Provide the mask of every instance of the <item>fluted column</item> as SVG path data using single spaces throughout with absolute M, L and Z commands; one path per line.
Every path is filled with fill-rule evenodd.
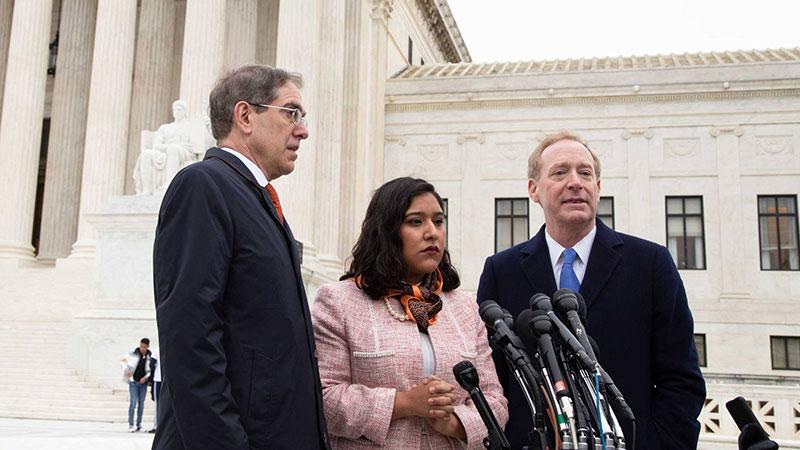
M 479 242 L 486 242 L 486 231 L 494 227 L 494 218 L 486 214 L 484 203 L 475 200 L 481 197 L 476 181 L 481 179 L 482 163 L 482 157 L 486 150 L 484 146 L 486 140 L 483 133 L 459 135 L 455 141 L 459 146 L 464 169 L 460 182 L 460 194 L 456 197 L 462 200 L 459 204 L 450 203 L 450 207 L 461 212 L 456 215 L 452 210 L 448 211 L 448 243 L 450 254 L 454 264 L 460 268 L 463 284 L 466 289 L 476 289 L 483 265 L 485 254 L 480 252 L 461 252 L 462 249 Z M 455 230 L 459 230 L 460 236 L 455 236 Z M 493 249 L 493 242 L 487 246 Z M 456 219 L 461 222 L 455 223 Z
M 342 124 L 342 144 L 340 166 L 340 183 L 341 187 L 339 225 L 340 238 L 339 247 L 339 256 L 344 260 L 350 255 L 359 233 L 367 203 L 367 198 L 358 195 L 360 184 L 359 175 L 368 151 L 367 121 L 368 115 L 369 86 L 366 82 L 369 78 L 370 44 L 370 5 L 360 0 L 347 0 L 346 5 L 344 40 L 347 44 L 344 53 L 343 106 L 343 117 L 347 119 Z
M 211 0 L 195 1 L 189 0 L 186 5 L 185 23 L 183 43 L 180 96 L 187 104 L 189 116 L 194 119 L 208 115 L 208 100 L 210 92 L 223 71 L 226 27 L 226 0 Z
M 5 91 L 2 107 L 4 113 L 0 126 L 0 212 L 0 258 L 13 258 L 30 259 L 34 256 L 31 241 L 43 117 L 48 58 L 48 39 L 50 35 L 52 0 L 16 1 L 13 13 L 6 66 Z
M 230 70 L 246 64 L 253 64 L 256 60 L 256 51 L 258 16 L 258 0 L 228 0 L 228 10 L 225 45 L 225 71 Z
M 5 77 L 7 65 L 6 65 L 8 54 L 8 45 L 10 37 L 12 17 L 13 7 L 14 0 L 0 0 L 0 121 L 2 118 L 2 109 L 4 86 Z
M 345 4 L 340 0 L 320 0 L 320 10 L 325 12 L 320 18 L 320 34 L 326 38 L 321 40 L 318 50 L 319 54 L 320 68 L 324 68 L 326 75 L 318 77 L 317 96 L 317 132 L 320 138 L 317 142 L 316 178 L 324 181 L 316 184 L 316 192 L 314 198 L 315 223 L 326 225 L 314 227 L 314 240 L 318 248 L 318 257 L 321 263 L 334 278 L 342 273 L 342 261 L 338 256 L 340 201 L 340 162 L 342 147 L 343 98 L 344 42 Z
M 96 212 L 110 197 L 124 194 L 125 166 L 131 100 L 137 0 L 99 0 L 98 4 L 90 90 L 81 192 L 78 239 L 73 246 L 71 257 L 94 257 L 96 232 L 87 219 L 87 215 Z
M 366 193 L 370 192 L 383 183 L 385 101 L 385 86 L 387 77 L 388 39 L 388 23 L 394 8 L 394 0 L 372 0 L 371 23 L 371 33 L 372 49 L 369 84 L 371 97 L 369 107 L 369 114 L 368 121 L 371 132 L 367 155 L 370 159 L 365 167 L 369 172 L 366 177 L 367 182 Z
M 139 16 L 134 69 L 134 76 L 125 177 L 125 194 L 134 194 L 133 171 L 140 152 L 141 130 L 155 130 L 160 125 L 171 121 L 170 106 L 174 100 L 172 86 L 173 43 L 175 38 L 175 0 L 151 0 L 141 3 Z
M 629 129 L 623 132 L 623 137 L 627 142 L 627 148 L 629 199 L 629 233 L 659 242 L 664 242 L 664 237 L 653 234 L 653 228 L 650 223 L 650 218 L 652 213 L 650 200 L 649 141 L 653 136 L 653 132 L 649 129 Z
M 278 23 L 280 0 L 259 0 L 258 7 L 257 39 L 256 48 L 256 60 L 258 64 L 263 64 L 275 66 L 276 62 Z
M 739 141 L 744 132 L 742 128 L 737 126 L 714 127 L 709 130 L 712 137 L 716 138 L 717 150 L 718 195 L 719 213 L 724 220 L 720 222 L 719 232 L 722 261 L 721 265 L 722 285 L 720 295 L 721 299 L 749 299 L 748 282 L 744 268 L 746 267 L 742 243 L 752 239 L 752 235 L 743 232 L 742 205 L 743 201 L 742 196 L 740 175 L 741 171 L 739 153 Z
M 307 250 L 313 243 L 313 219 L 314 197 L 316 181 L 315 167 L 317 142 L 325 137 L 320 136 L 318 126 L 321 114 L 316 104 L 317 76 L 317 60 L 314 56 L 317 43 L 318 17 L 320 13 L 317 0 L 284 0 L 280 4 L 276 61 L 276 67 L 302 73 L 304 80 L 304 87 L 301 91 L 304 104 L 309 116 L 309 130 L 310 138 L 302 142 L 298 155 L 294 172 L 277 180 L 276 186 L 280 193 L 286 215 L 293 229 L 295 236 L 305 244 Z M 325 76 L 329 75 L 326 70 Z
M 48 153 L 38 258 L 42 260 L 62 258 L 67 256 L 77 236 L 83 154 L 87 121 L 87 113 L 91 73 L 92 53 L 97 5 L 97 0 L 63 0 L 61 6 L 58 64 L 58 74 L 55 80 L 48 147 Z

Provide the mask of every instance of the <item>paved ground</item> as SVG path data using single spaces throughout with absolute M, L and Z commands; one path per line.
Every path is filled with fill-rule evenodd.
M 77 422 L 42 420 L 0 419 L 0 450 L 150 450 L 153 436 L 147 433 L 127 433 L 127 424 L 120 423 Z

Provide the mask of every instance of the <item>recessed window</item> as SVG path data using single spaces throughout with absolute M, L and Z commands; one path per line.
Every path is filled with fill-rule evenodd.
M 705 256 L 704 231 L 703 202 L 701 196 L 667 196 L 666 201 L 666 220 L 667 246 L 676 264 L 679 269 L 706 269 Z
M 449 203 L 447 198 L 442 198 L 443 208 L 444 217 L 445 221 L 446 239 L 445 246 L 447 249 L 449 246 L 449 222 L 448 217 Z
M 524 198 L 508 198 L 495 200 L 495 252 L 502 251 L 527 240 L 529 236 L 528 232 L 529 228 L 529 220 L 528 197 Z
M 697 351 L 698 355 L 699 367 L 707 367 L 706 350 L 706 334 L 694 334 L 694 338 Z
M 611 229 L 615 229 L 614 206 L 614 197 L 600 197 L 598 205 L 597 215 L 603 223 Z
M 408 41 L 408 49 L 407 60 L 409 64 L 413 64 L 413 42 L 411 38 L 409 36 Z
M 779 370 L 800 370 L 800 337 L 775 336 L 771 336 L 771 345 L 772 369 Z
M 800 270 L 800 265 L 798 255 L 798 233 L 797 198 L 793 195 L 765 195 L 758 198 L 760 258 L 762 270 Z

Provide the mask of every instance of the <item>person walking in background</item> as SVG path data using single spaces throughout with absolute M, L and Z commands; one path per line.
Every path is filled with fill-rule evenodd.
M 140 340 L 139 346 L 129 353 L 123 359 L 123 370 L 124 380 L 128 382 L 130 398 L 128 414 L 129 433 L 138 432 L 141 428 L 145 398 L 151 373 L 151 353 L 149 349 L 150 340 L 145 337 Z M 138 406 L 135 425 L 134 424 L 134 411 Z
M 153 400 L 154 404 L 153 424 L 152 429 L 147 432 L 151 433 L 155 433 L 157 426 L 158 404 L 161 381 L 161 362 L 158 348 L 154 348 L 151 352 L 151 399 Z
M 446 231 L 442 200 L 430 183 L 420 179 L 399 178 L 386 183 L 375 192 L 368 207 L 349 270 L 338 282 L 320 287 L 312 310 L 326 412 L 333 449 L 357 449 L 373 446 L 388 449 L 482 449 L 487 430 L 468 394 L 457 385 L 452 368 L 462 360 L 470 360 L 478 371 L 482 389 L 498 421 L 503 425 L 507 417 L 506 403 L 494 369 L 486 331 L 473 296 L 457 289 L 461 282 L 445 247 Z

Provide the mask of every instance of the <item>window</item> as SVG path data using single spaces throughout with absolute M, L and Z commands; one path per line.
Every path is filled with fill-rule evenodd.
M 697 351 L 698 355 L 699 367 L 707 367 L 706 350 L 706 334 L 694 334 L 694 338 Z
M 407 60 L 409 64 L 413 64 L 413 42 L 411 38 L 409 36 L 408 41 L 408 49 Z
M 666 218 L 667 246 L 676 264 L 679 269 L 706 269 L 705 259 L 703 204 L 701 196 L 672 197 L 668 196 L 666 200 Z
M 771 195 L 769 196 L 758 196 L 759 234 L 761 261 L 761 270 L 800 270 L 800 265 L 798 261 L 798 232 L 797 197 L 792 195 Z
M 509 248 L 528 239 L 529 220 L 528 203 L 528 198 L 508 198 L 504 199 L 495 199 L 495 253 Z
M 771 336 L 772 369 L 779 370 L 800 370 L 800 337 L 775 336 Z
M 600 197 L 598 206 L 597 215 L 601 220 L 604 224 L 613 229 L 615 229 L 614 220 L 614 201 L 613 197 Z
M 442 198 L 444 218 L 445 220 L 445 224 L 446 238 L 445 247 L 449 249 L 449 227 L 448 212 L 449 208 L 448 199 L 446 198 Z

